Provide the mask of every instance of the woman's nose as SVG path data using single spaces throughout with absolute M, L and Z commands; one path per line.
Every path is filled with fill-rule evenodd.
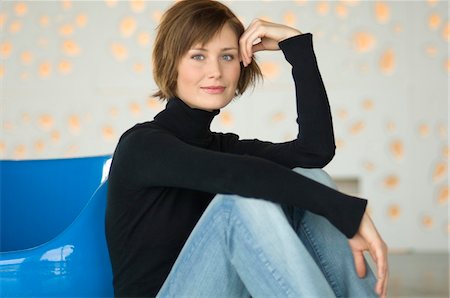
M 214 78 L 215 77 L 220 77 L 222 72 L 220 64 L 218 61 L 212 61 L 208 66 L 208 77 Z

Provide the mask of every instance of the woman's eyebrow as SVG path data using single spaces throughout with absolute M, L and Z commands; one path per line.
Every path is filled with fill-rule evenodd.
M 235 50 L 239 50 L 238 49 L 237 47 L 225 47 L 227 48 L 222 48 L 221 51 Z M 204 48 L 198 47 L 200 48 L 192 48 L 189 50 L 196 50 L 208 52 L 208 50 Z

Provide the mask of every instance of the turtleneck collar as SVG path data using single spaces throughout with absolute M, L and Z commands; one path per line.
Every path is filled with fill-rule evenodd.
M 220 113 L 220 110 L 213 110 L 212 112 L 195 108 L 192 108 L 185 103 L 178 97 L 174 97 L 169 99 L 164 110 L 157 114 L 154 118 L 154 122 L 160 126 L 168 130 L 187 143 L 199 146 L 206 146 L 211 142 L 212 134 L 210 130 L 210 125 L 214 117 Z

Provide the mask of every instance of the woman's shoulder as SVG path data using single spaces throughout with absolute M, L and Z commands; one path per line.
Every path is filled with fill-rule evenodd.
M 163 135 L 170 136 L 170 132 L 163 128 L 159 126 L 153 121 L 148 121 L 146 122 L 138 123 L 133 126 L 125 131 L 121 136 L 118 143 L 120 144 L 126 142 L 135 142 L 140 139 L 149 141 L 152 139 L 157 138 Z

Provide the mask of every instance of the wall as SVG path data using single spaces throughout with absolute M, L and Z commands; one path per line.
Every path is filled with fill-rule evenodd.
M 450 64 L 448 56 L 449 28 L 447 1 L 232 1 L 226 2 L 246 24 L 256 17 L 287 24 L 312 33 L 315 51 L 331 105 L 338 148 L 336 158 L 325 168 L 338 180 L 356 181 L 359 195 L 370 200 L 369 208 L 375 222 L 391 249 L 446 250 L 450 227 L 448 223 L 448 79 Z M 0 6 L 0 59 L 1 98 L 0 159 L 34 159 L 111 154 L 121 133 L 136 123 L 150 120 L 165 106 L 149 95 L 156 89 L 151 76 L 150 54 L 156 27 L 162 13 L 173 1 L 1 1 Z M 224 109 L 213 123 L 213 131 L 235 131 L 244 138 L 259 138 L 277 142 L 291 139 L 296 135 L 294 94 L 290 68 L 280 52 L 256 54 L 266 78 L 254 91 L 243 96 Z

